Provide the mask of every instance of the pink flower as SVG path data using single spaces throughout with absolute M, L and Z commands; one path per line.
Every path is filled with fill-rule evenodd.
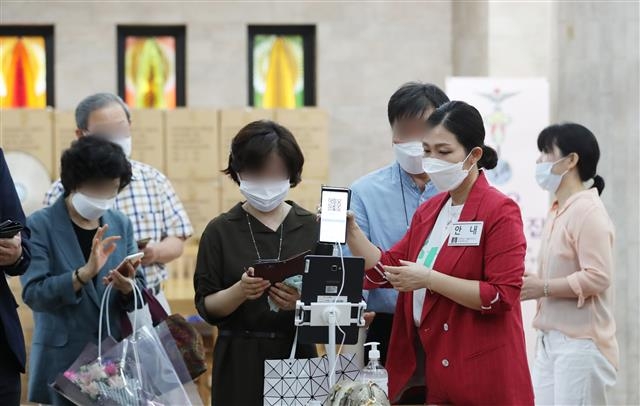
M 111 362 L 108 362 L 104 367 L 104 371 L 110 376 L 112 376 L 116 374 L 117 372 L 117 368 L 115 364 Z
M 69 370 L 64 372 L 64 377 L 72 381 L 75 381 L 77 378 L 77 374 L 74 372 Z

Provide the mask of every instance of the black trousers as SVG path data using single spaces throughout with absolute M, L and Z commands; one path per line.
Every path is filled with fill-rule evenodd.
M 367 333 L 367 342 L 375 341 L 380 343 L 379 348 L 381 357 L 380 361 L 384 367 L 386 364 L 386 359 L 391 333 L 393 321 L 393 314 L 381 313 L 377 313 L 372 323 L 369 327 Z M 365 363 L 369 363 L 368 350 L 365 350 Z
M 17 364 L 14 360 L 9 360 L 2 358 L 0 360 L 0 405 L 5 406 L 19 406 L 21 398 L 21 379 L 19 370 Z

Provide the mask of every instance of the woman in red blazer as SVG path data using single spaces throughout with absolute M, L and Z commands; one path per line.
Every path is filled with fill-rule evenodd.
M 519 298 L 523 275 L 526 245 L 520 211 L 515 202 L 489 185 L 480 168 L 493 169 L 497 163 L 497 153 L 485 145 L 483 120 L 475 108 L 463 102 L 453 101 L 438 108 L 428 119 L 429 130 L 423 141 L 425 152 L 424 167 L 431 180 L 442 193 L 429 200 L 419 208 L 405 237 L 388 252 L 381 252 L 367 240 L 350 215 L 347 243 L 353 254 L 365 258 L 367 270 L 365 288 L 392 286 L 401 292 L 397 304 L 386 367 L 389 373 L 389 397 L 393 401 L 400 399 L 407 388 L 424 384 L 427 404 L 533 405 L 533 393 L 527 361 Z

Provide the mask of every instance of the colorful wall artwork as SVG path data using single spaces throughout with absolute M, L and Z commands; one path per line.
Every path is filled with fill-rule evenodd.
M 146 26 L 140 27 L 118 26 L 118 79 L 120 95 L 131 108 L 172 108 L 185 105 L 184 60 L 184 27 L 162 27 Z
M 42 108 L 53 105 L 52 48 L 52 37 L 53 31 L 52 27 L 36 27 L 2 26 L 0 30 L 0 108 Z
M 292 108 L 315 105 L 315 57 L 314 52 L 315 26 L 249 26 L 249 74 L 250 78 L 249 89 L 249 104 L 254 107 L 265 108 Z

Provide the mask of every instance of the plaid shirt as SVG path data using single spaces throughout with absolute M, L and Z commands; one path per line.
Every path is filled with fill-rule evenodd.
M 169 236 L 188 238 L 193 234 L 193 230 L 184 208 L 170 182 L 160 171 L 148 165 L 131 159 L 132 173 L 132 180 L 129 186 L 120 192 L 116 198 L 115 207 L 130 218 L 133 224 L 135 239 L 139 240 L 149 238 L 154 242 L 158 242 Z M 168 279 L 168 272 L 165 265 L 157 263 L 143 267 L 146 278 L 147 288 L 158 288 L 162 281 Z M 61 182 L 57 180 L 45 195 L 44 204 L 48 206 L 54 203 L 59 197 L 63 195 L 64 189 Z

